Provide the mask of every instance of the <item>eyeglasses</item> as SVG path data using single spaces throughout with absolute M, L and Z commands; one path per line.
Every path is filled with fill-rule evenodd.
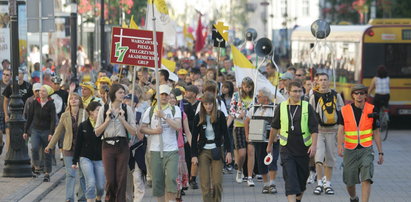
M 298 93 L 302 93 L 304 91 L 302 90 L 293 90 L 289 92 Z
M 353 94 L 358 95 L 365 95 L 367 93 L 363 92 L 353 92 Z
M 10 74 L 2 74 L 5 76 L 10 76 Z
M 304 75 L 301 74 L 297 74 L 294 76 L 300 77 Z
M 35 92 L 39 92 L 41 90 L 35 90 Z

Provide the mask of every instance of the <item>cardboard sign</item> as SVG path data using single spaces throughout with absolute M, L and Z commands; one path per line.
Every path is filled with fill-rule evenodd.
M 113 27 L 112 33 L 111 56 L 111 63 L 127 65 L 131 65 L 149 67 L 155 68 L 154 60 L 155 56 L 154 50 L 153 31 L 131 29 L 118 27 Z M 160 69 L 161 63 L 161 59 L 163 36 L 163 32 L 156 32 L 158 60 L 158 66 Z

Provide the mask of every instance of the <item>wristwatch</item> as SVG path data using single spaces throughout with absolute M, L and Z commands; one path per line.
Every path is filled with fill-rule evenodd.
M 383 156 L 384 154 L 385 153 L 382 152 L 378 153 L 378 154 Z

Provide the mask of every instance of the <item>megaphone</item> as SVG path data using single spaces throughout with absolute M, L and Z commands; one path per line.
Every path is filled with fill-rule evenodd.
M 257 55 L 257 56 L 261 57 L 265 57 L 271 54 L 273 49 L 273 47 L 272 43 L 270 39 L 263 37 L 265 38 L 260 38 L 257 42 L 255 47 L 255 51 Z
M 253 41 L 257 38 L 257 34 L 256 30 L 252 28 L 248 28 L 246 31 L 245 37 L 246 39 L 246 41 Z
M 323 39 L 329 36 L 331 30 L 330 28 L 330 24 L 324 20 L 320 19 L 314 21 L 311 26 L 311 31 L 314 37 L 315 37 L 318 39 Z

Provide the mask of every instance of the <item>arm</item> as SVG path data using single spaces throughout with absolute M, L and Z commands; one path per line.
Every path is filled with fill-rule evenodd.
M 181 129 L 182 127 L 181 120 L 180 118 L 170 119 L 172 118 L 167 118 L 165 119 L 166 123 L 167 123 L 174 129 L 177 131 Z
M 32 105 L 29 109 L 28 114 L 28 118 L 25 125 L 24 132 L 24 133 L 28 134 L 27 133 L 30 127 L 33 120 L 34 114 L 34 109 L 36 105 L 35 102 L 37 102 L 35 99 L 32 103 Z M 6 112 L 5 114 L 7 114 Z
M 198 155 L 198 144 L 199 130 L 200 126 L 198 126 L 199 121 L 199 117 L 197 114 L 194 119 L 194 125 L 191 140 L 191 153 L 193 157 L 197 157 Z
M 189 128 L 189 124 L 187 118 L 183 120 L 183 125 L 185 134 L 187 138 L 188 142 L 191 148 L 192 140 L 192 135 Z
M 56 117 L 57 119 L 56 109 L 54 103 L 51 101 L 49 101 L 50 105 L 50 121 L 51 119 L 50 128 L 50 135 L 51 137 L 53 133 L 54 133 L 56 125 Z
M 309 103 L 308 105 L 308 118 L 309 116 L 308 124 L 309 130 L 311 134 L 312 142 L 311 146 L 309 148 L 307 153 L 308 153 L 310 157 L 313 157 L 315 155 L 317 147 L 317 143 L 318 125 L 319 125 L 318 121 L 316 117 L 316 113 L 315 113 L 313 108 Z
M 153 129 L 148 126 L 148 124 L 144 124 L 144 122 L 141 126 L 140 132 L 144 134 L 151 135 L 158 135 L 162 134 L 162 129 L 160 125 L 158 128 Z
M 128 121 L 125 120 L 124 112 L 121 109 L 121 112 L 119 118 L 120 121 L 125 128 L 129 134 L 136 134 L 135 116 L 133 111 L 132 110 L 128 105 L 127 107 L 127 111 Z
M 343 148 L 344 136 L 344 127 L 343 125 L 339 125 L 338 127 L 337 138 L 337 142 L 338 154 L 341 158 L 343 156 L 344 146 Z
M 370 96 L 373 91 L 374 89 L 375 91 L 375 83 L 376 77 L 374 77 L 371 82 L 370 85 L 368 92 L 370 94 Z
M 377 129 L 373 130 L 373 137 L 376 144 L 379 155 L 378 164 L 382 165 L 384 160 L 383 157 L 382 143 L 381 140 L 380 131 L 378 127 Z
M 3 108 L 5 115 L 5 121 L 7 122 L 9 119 L 8 110 L 9 98 L 5 96 L 4 95 Z
M 266 151 L 267 153 L 271 153 L 272 149 L 272 147 L 273 143 L 278 141 L 277 135 L 278 131 L 278 129 L 273 128 L 272 127 L 270 131 L 268 143 Z
M 232 150 L 229 135 L 227 125 L 225 123 L 225 117 L 223 113 L 220 113 L 219 122 L 219 124 L 221 128 L 221 133 L 223 133 L 224 141 L 224 147 L 228 155 L 229 153 L 230 155 L 230 160 L 231 158 L 231 152 Z
M 55 147 L 55 146 L 60 138 L 63 133 L 64 135 L 65 131 L 65 127 L 64 125 L 66 117 L 65 114 L 63 114 L 57 126 L 51 139 L 49 143 L 45 149 L 45 151 Z M 80 131 L 79 129 L 78 131 Z
M 249 142 L 249 127 L 250 119 L 248 116 L 244 122 L 244 126 L 245 132 L 246 142 Z
M 230 114 L 227 119 L 227 124 L 226 122 L 227 126 L 228 128 L 232 123 L 234 119 L 234 117 Z
M 84 122 L 79 126 L 78 131 L 78 135 L 75 144 L 74 153 L 72 163 L 72 165 L 77 165 L 78 161 L 79 163 L 80 152 L 81 154 L 82 145 L 85 140 L 84 141 L 83 124 L 87 122 Z
M 105 120 L 104 119 L 104 115 L 103 117 L 104 111 L 104 107 L 100 107 L 96 122 L 95 128 L 94 130 L 97 137 L 99 137 L 104 131 L 109 124 L 110 119 L 109 116 L 109 111 L 111 114 L 111 109 L 108 109 L 106 114 L 107 116 Z

